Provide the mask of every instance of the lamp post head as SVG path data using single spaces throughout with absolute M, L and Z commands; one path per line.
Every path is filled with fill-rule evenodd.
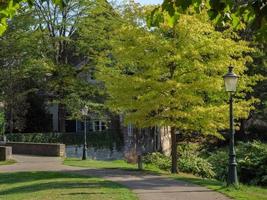
M 234 66 L 233 68 L 233 66 L 229 66 L 228 70 L 229 70 L 227 74 L 223 76 L 225 85 L 225 90 L 228 92 L 236 92 L 237 85 L 238 81 L 238 77 L 233 71 Z

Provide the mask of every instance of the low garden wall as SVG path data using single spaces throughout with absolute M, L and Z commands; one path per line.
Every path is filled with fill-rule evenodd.
M 10 159 L 12 159 L 12 147 L 8 146 L 0 146 L 0 161 L 12 160 Z
M 17 154 L 34 155 L 46 156 L 59 157 L 64 157 L 65 155 L 65 145 L 63 144 L 58 144 L 40 143 L 33 143 L 15 142 L 7 142 L 6 145 L 12 147 L 12 150 L 13 154 Z

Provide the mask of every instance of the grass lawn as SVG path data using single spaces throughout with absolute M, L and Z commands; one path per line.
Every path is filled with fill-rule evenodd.
M 0 165 L 10 165 L 16 163 L 16 161 L 14 160 L 9 160 L 7 161 L 0 161 Z
M 177 180 L 181 180 L 199 185 L 201 185 L 224 194 L 227 196 L 237 200 L 267 200 L 267 188 L 253 186 L 241 185 L 240 184 L 239 188 L 230 187 L 226 187 L 225 183 L 216 180 L 204 179 L 191 175 L 180 173 L 182 174 L 174 175 L 169 175 L 173 178 Z
M 181 173 L 177 175 L 172 175 L 167 172 L 160 170 L 157 167 L 149 165 L 151 166 L 145 166 L 145 172 L 150 172 L 167 175 L 177 180 L 180 180 L 204 186 L 210 189 L 217 191 L 226 195 L 236 200 L 267 200 L 267 188 L 252 186 L 241 185 L 238 189 L 231 187 L 226 187 L 224 183 L 214 180 L 204 179 L 188 174 Z M 122 160 L 112 161 L 101 161 L 89 160 L 83 161 L 79 159 L 69 158 L 64 161 L 64 164 L 67 165 L 83 167 L 92 168 L 114 168 L 128 170 L 137 170 L 137 165 L 129 164 Z
M 66 165 L 73 166 L 90 168 L 94 168 L 109 169 L 120 169 L 131 170 L 135 170 L 137 169 L 137 165 L 131 164 L 128 163 L 123 160 L 106 161 L 90 160 L 86 160 L 84 161 L 80 159 L 74 158 L 68 158 L 64 160 L 64 164 Z
M 83 176 L 67 174 L 52 172 L 22 172 L 18 173 L 0 173 L 0 199 L 7 200 L 62 200 L 99 200 L 137 200 L 137 197 L 131 191 L 124 187 L 118 184 L 98 178 L 94 178 Z

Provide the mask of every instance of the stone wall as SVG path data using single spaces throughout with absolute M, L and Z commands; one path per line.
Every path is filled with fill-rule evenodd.
M 132 163 L 136 163 L 137 161 L 138 155 L 143 155 L 149 153 L 156 152 L 160 152 L 166 155 L 170 155 L 171 149 L 171 139 L 170 128 L 168 127 L 161 127 L 147 128 L 141 129 L 132 127 L 132 133 L 129 133 L 129 128 L 125 127 L 122 127 L 122 131 L 124 136 L 124 156 L 127 161 L 128 162 Z
M 65 145 L 63 144 L 53 144 L 35 143 L 25 143 L 13 142 L 9 142 L 5 145 L 12 147 L 13 154 L 17 154 L 34 155 L 44 156 L 59 157 L 64 157 L 65 155 Z
M 4 146 L 0 146 L 0 161 L 2 161 L 11 160 L 12 158 L 12 147 Z

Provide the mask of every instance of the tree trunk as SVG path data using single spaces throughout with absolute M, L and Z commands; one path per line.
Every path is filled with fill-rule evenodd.
M 171 127 L 171 139 L 172 143 L 171 150 L 171 158 L 172 160 L 171 173 L 178 173 L 177 164 L 177 149 L 176 134 L 176 129 L 175 127 Z
M 66 125 L 65 114 L 66 116 L 65 112 L 65 108 L 64 105 L 60 104 L 59 105 L 58 111 L 59 121 L 59 132 L 64 133 L 66 132 Z

